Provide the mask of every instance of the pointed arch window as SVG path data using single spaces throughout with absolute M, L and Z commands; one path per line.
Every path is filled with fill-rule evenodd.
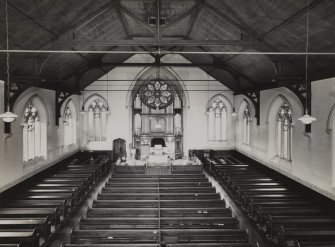
M 249 145 L 250 143 L 250 126 L 252 121 L 250 109 L 249 105 L 247 105 L 244 110 L 243 115 L 243 144 Z
M 227 140 L 227 109 L 223 101 L 219 100 L 214 100 L 211 104 L 209 108 L 207 109 L 208 119 L 208 136 L 209 140 L 214 141 L 218 141 Z
M 24 112 L 23 123 L 23 161 L 26 162 L 42 156 L 41 139 L 41 127 L 40 118 L 38 110 L 32 102 L 29 102 L 26 107 Z
M 76 144 L 76 121 L 75 116 L 70 107 L 70 106 L 67 105 L 65 108 L 63 116 L 64 116 L 64 146 L 67 147 Z
M 277 148 L 276 146 L 277 155 L 281 158 L 291 161 L 292 137 L 292 111 L 289 105 L 287 104 L 283 104 L 279 109 L 277 117 L 277 123 L 276 140 Z
M 107 107 L 104 103 L 103 101 L 98 98 L 94 100 L 93 100 L 89 106 L 88 107 L 88 128 L 89 140 L 92 141 L 106 141 L 106 134 L 107 112 Z

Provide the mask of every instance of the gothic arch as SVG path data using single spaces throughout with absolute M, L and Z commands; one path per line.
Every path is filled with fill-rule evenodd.
M 237 133 L 237 139 L 236 139 L 238 144 L 245 144 L 249 145 L 250 144 L 251 134 L 251 128 L 255 112 L 254 105 L 244 98 L 241 102 L 239 106 L 237 114 L 238 118 L 237 127 L 239 131 Z M 245 116 L 245 112 L 248 107 L 250 117 L 246 118 Z
M 222 101 L 225 105 L 227 108 L 227 112 L 229 113 L 233 111 L 233 106 L 231 102 L 225 95 L 219 93 L 215 95 L 209 99 L 207 103 L 206 110 L 210 107 L 213 101 L 218 100 L 222 100 Z
M 35 94 L 28 99 L 24 105 L 23 110 L 21 114 L 22 136 L 23 144 L 23 162 L 29 162 L 38 158 L 42 158 L 46 159 L 48 154 L 47 147 L 47 130 L 48 116 L 47 109 L 43 101 L 39 95 Z
M 268 157 L 271 159 L 275 157 L 289 161 L 291 161 L 292 151 L 292 134 L 293 118 L 294 114 L 292 106 L 287 98 L 279 93 L 272 101 L 269 107 L 267 116 L 268 130 Z M 278 117 L 278 112 L 283 105 L 287 105 L 283 109 L 287 109 L 287 111 L 285 110 L 283 114 L 283 116 L 289 116 L 289 121 L 284 120 L 289 124 L 285 125 L 281 125 L 284 123 Z
M 162 79 L 168 79 L 171 83 L 173 87 L 175 87 L 178 94 L 180 98 L 183 103 L 183 106 L 189 108 L 190 106 L 190 101 L 189 96 L 187 92 L 187 89 L 183 81 L 177 73 L 170 67 L 160 67 L 159 66 Z M 150 67 L 146 67 L 141 70 L 136 76 L 132 82 L 129 88 L 126 99 L 126 106 L 127 108 L 132 106 L 135 95 L 140 87 L 144 84 L 146 79 L 147 80 L 153 79 L 156 77 L 155 75 L 157 68 L 158 67 L 151 66 Z
M 78 112 L 76 107 L 72 99 L 69 99 L 65 102 L 64 102 L 61 108 L 61 117 L 63 117 L 63 114 L 67 106 L 68 107 L 71 109 L 72 114 L 76 115 L 75 116 L 76 121 L 78 118 Z
M 238 118 L 240 118 L 240 117 L 243 113 L 244 109 L 246 106 L 247 104 L 249 107 L 251 112 L 251 116 L 254 117 L 255 117 L 256 112 L 255 109 L 254 105 L 249 99 L 245 98 L 243 98 L 243 99 L 240 103 L 238 109 Z
M 39 115 L 41 122 L 49 123 L 49 120 L 47 108 L 43 100 L 39 95 L 35 94 L 29 98 L 25 103 L 21 112 L 21 124 L 23 124 L 24 118 L 25 109 L 30 102 L 38 109 Z
M 108 103 L 106 99 L 102 96 L 100 94 L 96 94 L 96 93 L 91 95 L 85 100 L 84 105 L 84 110 L 87 111 L 89 106 L 90 106 L 93 101 L 97 99 L 101 100 L 104 104 L 104 105 L 108 110 L 109 108 Z
M 285 103 L 289 105 L 289 106 L 292 110 L 292 115 L 295 115 L 293 111 L 293 110 L 292 106 L 290 102 L 284 95 L 280 94 L 276 95 L 270 104 L 267 112 L 266 123 L 269 124 L 271 120 L 275 119 L 274 115 L 277 115 L 277 111 L 273 111 L 273 109 L 279 109 L 280 106 Z

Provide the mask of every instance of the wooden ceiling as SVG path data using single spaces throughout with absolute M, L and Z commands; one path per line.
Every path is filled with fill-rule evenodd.
M 306 43 L 306 20 L 307 0 L 187 0 L 48 0 L 9 0 L 8 4 L 10 49 L 24 50 L 109 51 L 131 51 L 128 54 L 51 53 L 10 53 L 11 81 L 23 87 L 35 86 L 57 90 L 76 92 L 90 84 L 115 66 L 125 66 L 121 63 L 131 56 L 132 51 L 156 51 L 158 45 L 161 51 L 189 51 L 196 52 L 231 51 L 235 52 L 248 51 L 273 52 L 304 52 Z M 228 87 L 238 93 L 296 84 L 304 82 L 305 72 L 305 57 L 293 55 L 251 55 L 233 54 L 228 55 L 198 54 L 183 54 L 194 66 L 198 66 Z M 310 0 L 310 16 L 309 51 L 320 52 L 335 52 L 335 0 Z M 335 56 L 309 56 L 309 80 L 316 80 L 335 76 Z M 5 0 L 1 0 L 1 49 L 6 49 L 5 30 Z M 165 25 L 148 25 L 148 17 L 166 17 Z M 0 53 L 0 78 L 5 79 L 5 53 Z M 154 56 L 159 65 L 161 56 Z

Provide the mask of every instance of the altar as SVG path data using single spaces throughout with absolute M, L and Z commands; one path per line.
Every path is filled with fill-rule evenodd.
M 170 162 L 171 156 L 171 155 L 175 155 L 173 153 L 169 153 L 169 151 L 167 147 L 163 147 L 162 145 L 154 145 L 154 147 L 150 147 L 150 152 L 147 159 L 147 162 L 146 162 L 148 166 L 155 166 L 160 165 L 158 166 L 170 165 L 171 161 Z

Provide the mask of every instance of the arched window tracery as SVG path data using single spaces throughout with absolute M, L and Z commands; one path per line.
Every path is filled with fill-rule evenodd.
M 88 126 L 89 140 L 92 141 L 105 141 L 106 139 L 106 133 L 107 111 L 107 107 L 103 101 L 98 98 L 95 98 L 90 104 L 87 109 L 88 113 Z
M 211 106 L 207 109 L 208 119 L 208 136 L 209 140 L 214 141 L 228 140 L 227 139 L 227 109 L 223 101 L 221 100 L 215 100 L 209 105 Z
M 243 115 L 243 144 L 249 145 L 250 143 L 250 126 L 252 121 L 250 108 L 249 105 L 247 105 L 244 110 Z
M 24 111 L 23 122 L 23 162 L 27 162 L 43 156 L 42 141 L 42 131 L 39 112 L 36 106 L 32 102 L 28 102 L 28 103 Z M 43 134 L 46 135 L 46 133 Z
M 276 134 L 277 140 L 277 156 L 280 156 L 279 157 L 290 161 L 292 157 L 291 158 L 292 138 L 292 111 L 289 105 L 285 103 L 279 108 L 277 116 L 277 136 Z
M 68 105 L 72 102 L 70 101 L 67 105 L 64 110 L 63 118 L 64 130 L 64 146 L 67 147 L 76 144 L 76 121 L 75 112 L 72 112 L 71 107 Z

